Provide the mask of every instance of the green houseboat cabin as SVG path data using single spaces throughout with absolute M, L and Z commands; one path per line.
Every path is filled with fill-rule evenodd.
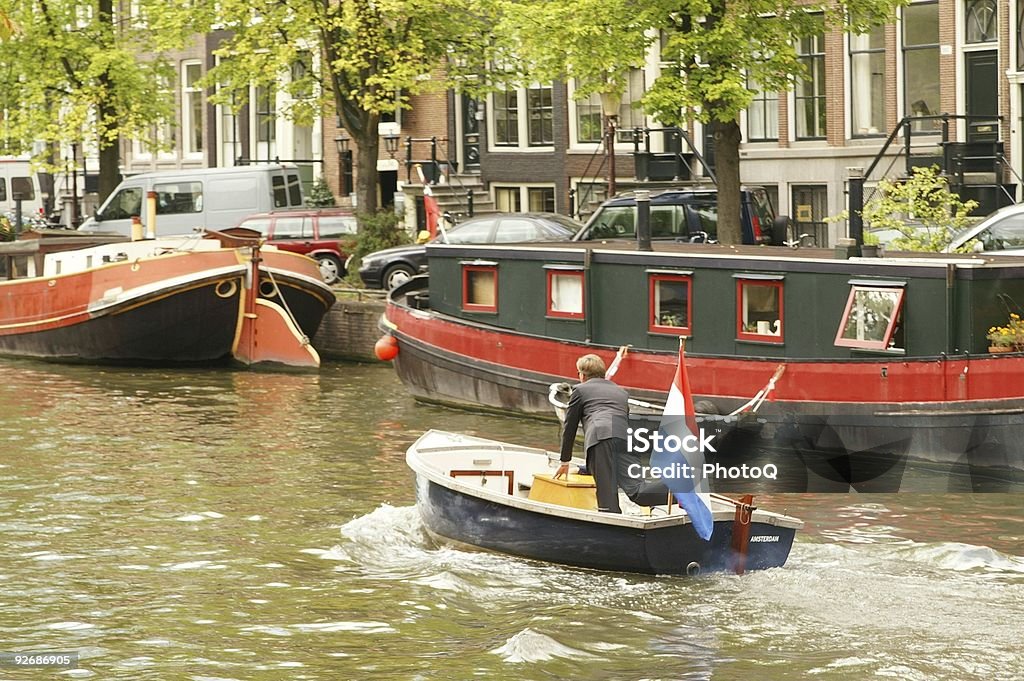
M 398 373 L 415 395 L 423 399 L 503 410 L 550 413 L 546 390 L 551 382 L 575 379 L 575 359 L 592 350 L 610 360 L 619 346 L 632 346 L 614 379 L 639 399 L 662 400 L 671 381 L 681 336 L 686 339 L 687 363 L 695 397 L 717 413 L 727 414 L 760 390 L 780 364 L 786 367 L 764 416 L 770 420 L 821 418 L 857 421 L 856 434 L 843 437 L 849 447 L 871 448 L 901 427 L 919 431 L 913 448 L 926 457 L 947 460 L 978 449 L 997 464 L 1024 468 L 1024 353 L 989 353 L 988 331 L 1024 309 L 1024 260 L 1003 256 L 919 257 L 901 253 L 881 258 L 842 258 L 830 250 L 656 243 L 653 251 L 639 251 L 629 244 L 537 244 L 498 246 L 429 246 L 429 283 L 413 283 L 392 293 L 386 322 L 399 341 Z

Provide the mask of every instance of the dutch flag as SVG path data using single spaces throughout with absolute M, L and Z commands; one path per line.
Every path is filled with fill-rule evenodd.
M 665 447 L 654 447 L 651 462 L 652 467 L 671 468 L 677 471 L 685 463 L 683 470 L 690 472 L 690 477 L 665 477 L 666 481 L 674 496 L 689 516 L 697 534 L 706 541 L 710 539 L 714 526 L 708 482 L 702 474 L 704 462 L 703 452 L 689 452 L 679 446 Z M 684 442 L 687 435 L 698 435 L 694 407 L 685 366 L 683 349 L 680 345 L 678 365 L 661 420 L 659 430 L 662 436 L 661 442 L 676 445 Z

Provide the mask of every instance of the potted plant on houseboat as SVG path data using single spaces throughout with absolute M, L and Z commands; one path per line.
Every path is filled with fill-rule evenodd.
M 986 337 L 990 341 L 989 352 L 996 353 L 1024 351 L 1024 321 L 1015 313 L 1011 313 L 1007 325 L 991 327 Z
M 875 233 L 869 232 L 863 232 L 863 243 L 861 251 L 862 256 L 867 257 L 876 257 L 879 255 L 880 245 L 879 237 Z

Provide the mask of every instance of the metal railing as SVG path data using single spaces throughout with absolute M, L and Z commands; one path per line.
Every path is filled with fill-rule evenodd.
M 1000 180 L 1003 168 L 1010 168 L 1000 148 L 1002 136 L 998 132 L 1004 123 L 1002 117 L 942 113 L 935 115 L 903 117 L 892 130 L 866 170 L 849 178 L 848 206 L 849 236 L 859 244 L 863 243 L 863 210 L 865 202 L 864 188 L 867 181 L 887 177 L 901 157 L 904 162 L 904 175 L 911 175 L 917 161 L 939 166 L 945 174 L 963 186 L 967 167 L 977 167 L 980 162 L 991 161 L 991 168 L 985 171 L 995 173 L 994 183 L 1008 198 Z M 994 141 L 988 142 L 955 142 L 950 139 L 950 122 L 963 120 L 969 128 L 979 129 L 985 125 L 994 123 L 998 129 Z M 939 153 L 914 155 L 914 138 L 927 138 L 925 146 L 933 149 L 936 145 L 933 139 L 938 132 L 940 136 Z M 889 164 L 881 175 L 875 176 L 875 171 L 902 132 L 901 150 L 891 157 Z M 959 153 L 970 151 L 972 145 L 992 144 L 990 154 Z M 873 197 L 877 187 L 871 190 L 868 200 Z

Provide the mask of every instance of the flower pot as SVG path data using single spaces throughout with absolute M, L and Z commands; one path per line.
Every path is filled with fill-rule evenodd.
M 879 253 L 879 249 L 878 245 L 874 244 L 864 244 L 861 248 L 861 253 L 862 257 L 878 257 Z
M 1014 348 L 1011 346 L 989 346 L 988 351 L 992 354 L 1013 352 Z

